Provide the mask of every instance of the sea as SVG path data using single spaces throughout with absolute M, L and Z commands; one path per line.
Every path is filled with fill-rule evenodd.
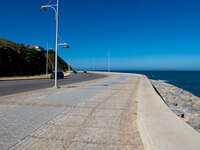
M 199 97 L 200 97 L 200 71 L 142 71 L 124 70 L 126 71 L 118 70 L 114 70 L 116 71 L 111 71 L 114 72 L 132 73 L 142 74 L 146 75 L 149 79 L 158 80 L 160 80 L 164 82 L 172 84 L 189 92 Z

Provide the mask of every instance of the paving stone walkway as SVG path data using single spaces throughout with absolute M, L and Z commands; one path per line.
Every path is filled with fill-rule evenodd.
M 15 150 L 130 150 L 143 150 L 143 146 L 137 127 L 137 91 L 139 83 L 139 77 L 130 76 L 125 80 L 107 88 L 85 100 L 74 105 L 60 104 L 56 107 L 64 106 L 63 108 L 66 109 L 39 127 L 29 135 L 19 141 L 8 149 Z M 46 107 L 50 109 L 57 106 L 55 104 L 50 104 L 47 106 L 40 104 L 40 107 Z

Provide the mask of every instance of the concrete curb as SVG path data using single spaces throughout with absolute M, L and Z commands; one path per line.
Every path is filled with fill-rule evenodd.
M 138 127 L 144 146 L 144 150 L 200 150 L 200 134 L 187 124 L 181 119 L 176 116 L 166 105 L 154 90 L 150 82 L 144 75 L 141 79 L 138 96 Z
M 0 77 L 0 81 L 5 81 L 20 80 L 25 80 L 40 79 L 49 79 L 51 75 L 52 74 L 48 74 L 47 77 L 44 73 L 43 75 L 28 76 L 24 76 L 12 77 Z M 72 73 L 65 72 L 64 71 L 64 76 L 68 76 Z

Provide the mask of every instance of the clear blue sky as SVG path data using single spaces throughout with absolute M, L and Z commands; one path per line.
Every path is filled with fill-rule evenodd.
M 105 69 L 107 60 L 106 55 L 109 50 L 110 52 L 112 69 L 163 70 L 200 70 L 200 0 L 60 0 L 60 15 L 59 34 L 62 39 L 70 44 L 71 49 L 59 49 L 59 54 L 64 60 L 68 61 L 76 68 L 90 68 Z M 55 48 L 55 19 L 53 11 L 49 9 L 45 12 L 40 12 L 40 6 L 49 2 L 49 0 L 3 0 L 0 6 L 0 37 L 20 43 L 32 45 L 39 45 L 45 48 L 48 41 L 50 47 Z

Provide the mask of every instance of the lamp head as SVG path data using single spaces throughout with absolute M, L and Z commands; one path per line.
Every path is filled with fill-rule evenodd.
M 70 46 L 68 45 L 64 45 L 63 48 L 70 48 Z
M 45 11 L 46 9 L 47 8 L 42 6 L 40 9 L 40 11 Z

